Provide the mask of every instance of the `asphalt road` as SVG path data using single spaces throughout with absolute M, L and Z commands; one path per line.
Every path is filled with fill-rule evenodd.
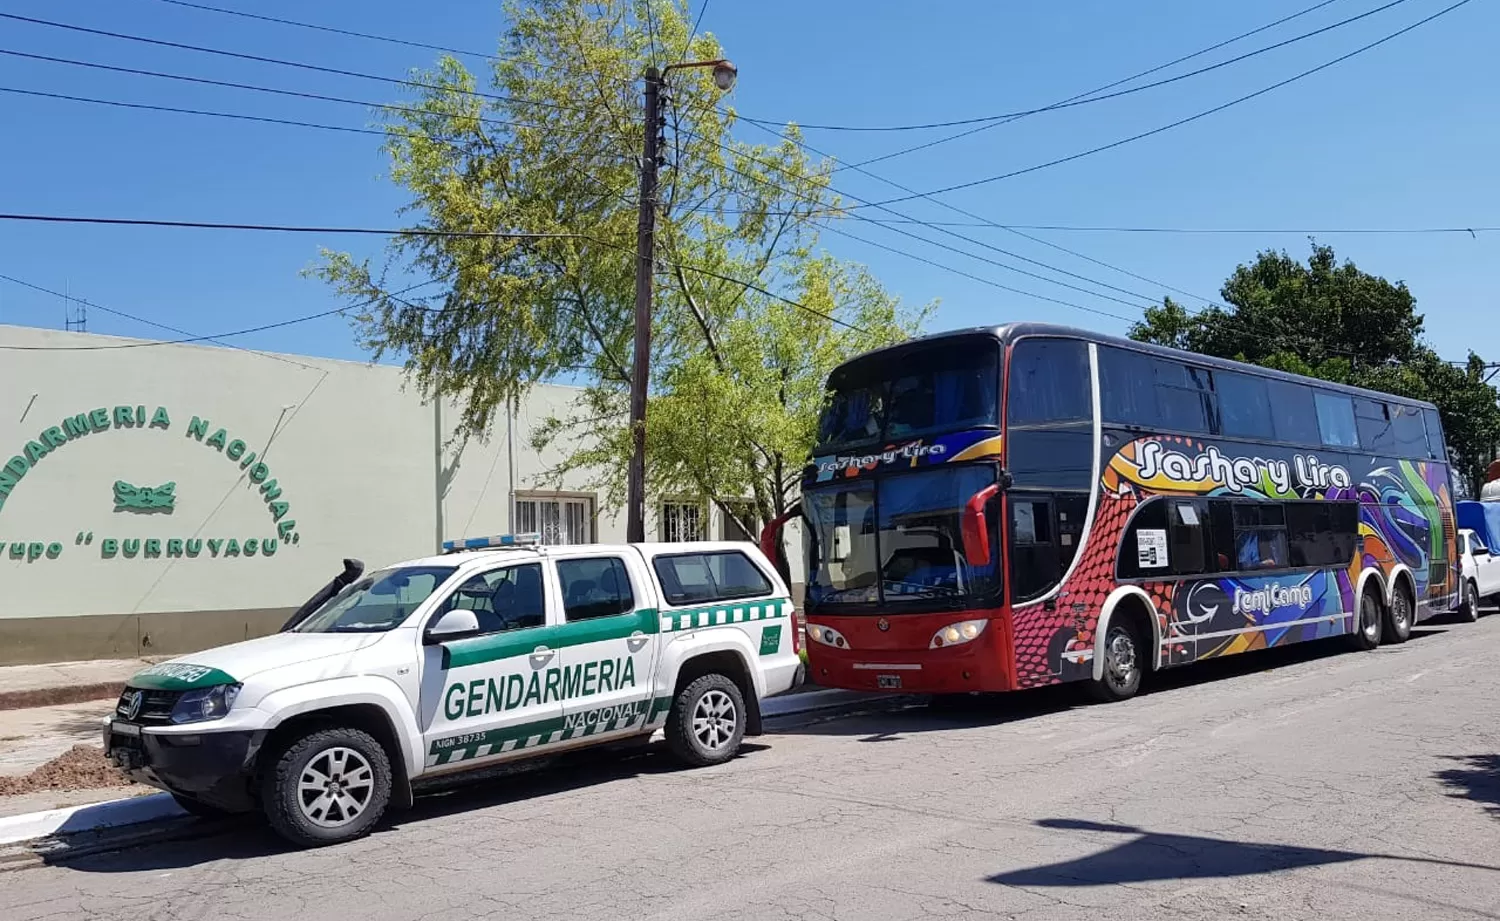
M 1163 676 L 1150 693 L 1122 705 L 1084 705 L 1074 693 L 1052 691 L 1003 697 L 955 715 L 914 708 L 776 727 L 732 764 L 697 772 L 678 771 L 661 755 L 593 762 L 549 775 L 514 778 L 432 798 L 365 841 L 315 852 L 287 853 L 254 825 L 235 834 L 145 847 L 70 864 L 0 874 L 0 913 L 9 921 L 52 919 L 423 919 L 850 919 L 1092 918 L 1131 919 L 1438 919 L 1500 916 L 1500 615 L 1473 624 L 1424 625 L 1408 644 L 1363 654 L 1318 647 L 1261 653 Z

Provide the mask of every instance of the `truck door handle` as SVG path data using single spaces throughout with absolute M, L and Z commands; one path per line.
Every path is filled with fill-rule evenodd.
M 539 669 L 547 665 L 556 655 L 556 651 L 544 646 L 537 646 L 530 655 L 530 664 L 535 669 Z
M 645 646 L 650 638 L 640 631 L 636 631 L 627 638 L 627 646 L 630 652 L 634 653 L 639 651 Z

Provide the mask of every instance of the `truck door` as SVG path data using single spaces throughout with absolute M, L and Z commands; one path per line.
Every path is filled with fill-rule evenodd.
M 582 553 L 556 556 L 553 561 L 562 602 L 563 626 L 559 628 L 565 739 L 633 732 L 642 728 L 649 718 L 659 646 L 660 618 L 649 581 L 639 556 L 614 553 Z
M 429 616 L 428 625 L 453 608 L 473 609 L 481 627 L 477 635 L 423 647 L 419 720 L 423 728 L 428 768 L 545 749 L 562 741 L 561 651 L 561 611 L 547 600 L 546 569 L 540 561 L 532 560 L 493 567 L 468 578 Z

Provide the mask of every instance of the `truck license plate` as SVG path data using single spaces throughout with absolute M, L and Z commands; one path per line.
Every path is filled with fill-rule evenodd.
M 877 675 L 877 686 L 881 689 L 899 689 L 902 685 L 900 675 Z

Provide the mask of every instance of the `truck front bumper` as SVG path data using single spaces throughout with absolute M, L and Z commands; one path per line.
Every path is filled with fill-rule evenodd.
M 267 733 L 263 730 L 242 730 L 215 732 L 153 732 L 150 728 L 112 719 L 102 729 L 106 757 L 131 779 L 229 812 L 249 812 L 257 807 L 253 783 L 255 761 Z

